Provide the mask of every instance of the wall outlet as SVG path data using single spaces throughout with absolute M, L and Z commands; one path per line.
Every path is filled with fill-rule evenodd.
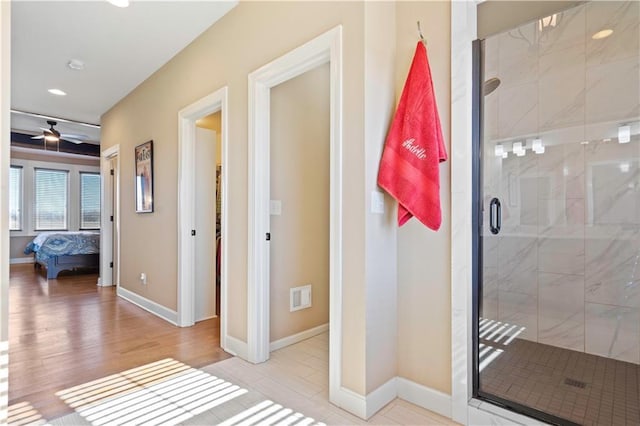
M 141 284 L 146 285 L 147 283 L 147 277 L 146 273 L 142 272 L 144 273 L 140 273 L 139 279 L 140 279 Z
M 384 214 L 385 210 L 384 194 L 379 191 L 375 190 L 371 192 L 371 213 L 378 214 Z
M 311 284 L 307 285 L 293 288 L 290 289 L 290 312 L 291 312 L 312 307 L 312 291 Z

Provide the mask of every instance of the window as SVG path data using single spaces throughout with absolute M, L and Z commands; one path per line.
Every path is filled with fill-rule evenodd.
M 22 203 L 23 191 L 22 184 L 23 172 L 22 167 L 11 166 L 10 170 L 9 191 L 9 230 L 22 230 Z
M 100 229 L 100 175 L 96 173 L 80 172 L 80 229 Z
M 67 230 L 68 183 L 68 172 L 60 170 L 42 169 L 35 168 L 35 197 L 34 208 L 35 230 Z

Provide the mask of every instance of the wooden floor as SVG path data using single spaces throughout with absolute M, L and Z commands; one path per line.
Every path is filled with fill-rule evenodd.
M 47 281 L 43 272 L 35 271 L 32 265 L 11 265 L 10 285 L 9 362 L 9 390 L 10 418 L 12 407 L 32 406 L 44 419 L 51 419 L 74 411 L 55 396 L 56 392 L 93 380 L 162 359 L 171 358 L 197 368 L 231 357 L 219 348 L 219 319 L 203 321 L 190 328 L 178 328 L 132 304 L 117 297 L 115 287 L 96 287 L 97 274 L 67 275 L 61 273 L 58 279 Z

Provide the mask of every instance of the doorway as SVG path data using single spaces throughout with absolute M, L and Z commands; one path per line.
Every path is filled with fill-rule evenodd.
M 218 315 L 220 319 L 220 337 L 221 347 L 227 351 L 226 278 L 226 235 L 228 211 L 227 207 L 228 187 L 226 167 L 220 167 L 217 181 L 214 181 L 218 170 L 217 163 L 227 165 L 228 146 L 227 131 L 227 88 L 225 87 L 188 106 L 179 112 L 179 132 L 178 213 L 178 303 L 177 322 L 180 327 L 189 327 L 199 320 Z M 206 290 L 208 293 L 206 304 L 195 303 Z M 203 275 L 208 284 L 200 287 L 197 283 Z M 207 193 L 206 200 L 199 199 L 198 192 Z M 216 126 L 205 123 L 217 120 Z M 219 281 L 219 298 L 215 293 Z M 218 228 L 221 239 L 217 240 L 216 236 Z M 201 265 L 213 265 L 203 270 Z
M 290 345 L 328 331 L 329 315 L 329 137 L 330 129 L 329 110 L 329 64 L 325 63 L 271 89 L 270 122 L 271 141 L 270 152 L 270 243 L 269 288 L 270 303 L 269 334 L 271 351 Z
M 98 285 L 103 286 L 119 286 L 119 266 L 120 240 L 119 235 L 120 231 L 119 220 L 120 181 L 119 160 L 119 145 L 115 145 L 102 152 L 101 157 L 102 195 L 101 206 L 101 222 L 103 226 L 101 230 L 100 251 L 102 254 L 100 260 L 100 277 L 98 281 Z
M 272 88 L 327 63 L 329 64 L 330 76 L 329 90 L 330 94 L 329 191 L 329 346 L 329 392 L 331 401 L 339 404 L 349 397 L 341 386 L 342 334 L 342 188 L 342 28 L 338 26 L 255 71 L 249 75 L 249 139 L 248 280 L 247 357 L 250 362 L 259 363 L 269 359 L 270 347 L 270 295 L 269 270 L 270 208 L 270 146 L 271 142 L 269 114 L 270 110 L 270 96 Z

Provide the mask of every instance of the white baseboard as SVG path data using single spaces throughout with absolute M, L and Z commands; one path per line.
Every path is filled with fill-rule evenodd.
M 21 258 L 11 258 L 10 260 L 10 264 L 33 264 L 34 262 L 34 258 L 32 257 L 25 257 Z
M 194 322 L 199 322 L 216 318 L 218 317 L 215 313 L 214 315 L 205 317 L 204 318 L 196 319 L 195 318 Z
M 270 351 L 274 351 L 299 342 L 315 336 L 328 331 L 329 329 L 329 322 L 321 325 L 295 334 L 272 342 L 270 344 Z
M 155 302 L 119 286 L 117 289 L 117 295 L 122 298 L 136 305 L 161 318 L 169 322 L 174 325 L 177 325 L 177 312 L 169 309 Z
M 234 337 L 226 335 L 222 337 L 222 349 L 231 354 L 238 357 L 248 361 L 248 347 L 247 343 L 240 340 Z
M 397 396 L 402 399 L 451 419 L 452 414 L 451 409 L 451 395 L 446 394 L 398 376 L 397 381 Z
M 398 394 L 397 377 L 394 377 L 372 392 L 367 395 L 366 400 L 366 419 L 368 419 L 385 406 L 396 398 Z
M 384 384 L 369 394 L 365 397 L 346 388 L 342 387 L 336 393 L 335 398 L 332 398 L 331 402 L 337 405 L 344 410 L 365 420 L 368 419 L 385 406 L 396 398 L 397 394 L 397 378 L 395 377 Z
M 101 277 L 99 277 L 97 281 L 97 286 L 104 287 L 111 287 L 115 285 L 111 283 L 103 283 L 103 281 Z
M 341 387 L 335 392 L 331 392 L 330 399 L 332 403 L 354 415 L 363 419 L 366 419 L 366 399 L 363 395 L 358 394 L 351 390 L 343 387 Z

